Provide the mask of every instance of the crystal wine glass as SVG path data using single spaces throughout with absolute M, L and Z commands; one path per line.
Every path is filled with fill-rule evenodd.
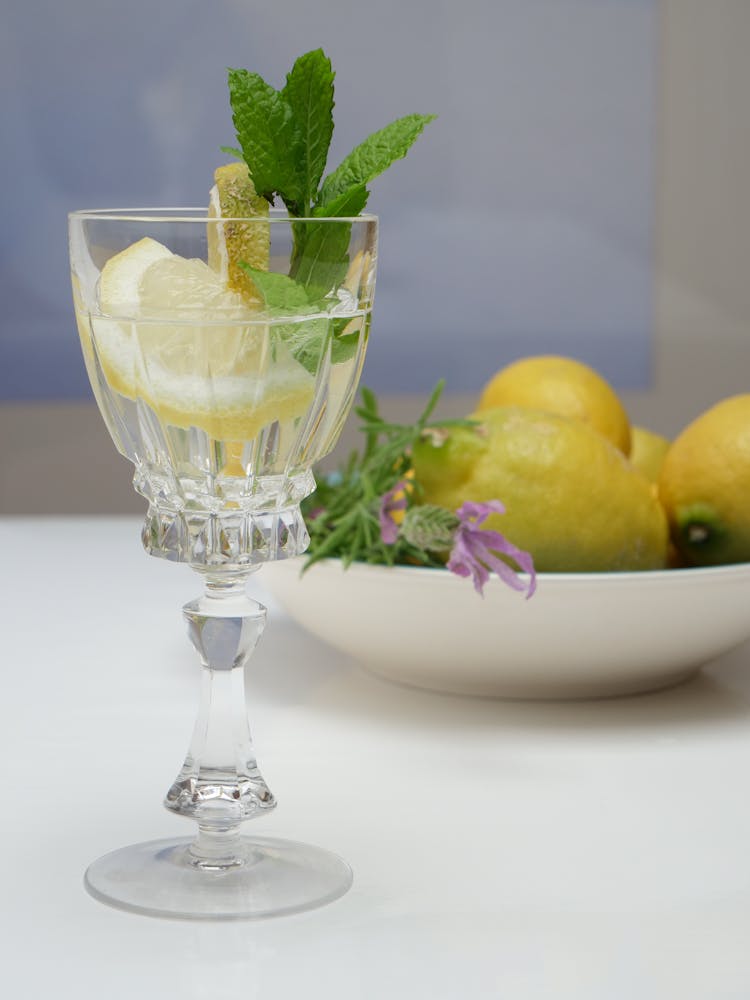
M 333 448 L 355 395 L 367 345 L 375 279 L 377 224 L 376 217 L 294 219 L 273 210 L 266 218 L 218 219 L 202 209 L 75 211 L 68 222 L 75 311 L 86 365 L 99 408 L 117 449 L 135 465 L 134 487 L 149 503 L 141 540 L 150 555 L 188 564 L 203 578 L 204 594 L 183 607 L 190 638 L 202 662 L 202 693 L 194 733 L 185 761 L 165 797 L 166 809 L 197 822 L 197 835 L 123 847 L 95 861 L 86 872 L 86 887 L 98 899 L 129 910 L 156 915 L 217 919 L 248 918 L 300 911 L 338 898 L 351 884 L 351 870 L 339 857 L 311 845 L 240 834 L 242 823 L 275 807 L 275 800 L 256 763 L 244 702 L 244 666 L 263 630 L 267 609 L 246 595 L 246 579 L 265 562 L 301 555 L 309 541 L 299 504 L 315 487 L 311 466 Z M 255 267 L 238 266 L 236 247 L 246 248 Z

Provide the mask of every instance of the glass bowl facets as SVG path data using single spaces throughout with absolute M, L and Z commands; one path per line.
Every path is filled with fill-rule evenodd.
M 262 227 L 268 238 L 269 279 L 279 279 L 267 302 L 250 303 L 228 291 L 207 263 L 213 230 L 232 221 L 209 219 L 204 211 L 174 210 L 157 217 L 141 213 L 77 213 L 71 219 L 71 252 L 75 309 L 85 361 L 100 410 L 118 450 L 135 465 L 134 486 L 150 504 L 142 538 L 149 553 L 203 567 L 252 564 L 299 554 L 309 541 L 297 506 L 315 487 L 310 467 L 333 448 L 354 398 L 366 351 L 374 290 L 377 226 L 373 216 L 349 220 L 295 220 L 272 212 L 270 219 L 243 220 L 243 227 Z M 315 285 L 290 279 L 288 272 L 301 271 L 298 245 L 317 236 L 315 263 L 306 269 Z

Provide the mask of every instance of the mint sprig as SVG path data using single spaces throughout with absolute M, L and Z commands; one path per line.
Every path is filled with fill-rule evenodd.
M 411 114 L 374 133 L 354 149 L 320 185 L 326 165 L 333 130 L 334 76 L 330 61 L 320 48 L 298 57 L 282 90 L 276 90 L 258 74 L 241 69 L 229 69 L 230 101 L 238 143 L 257 192 L 273 204 L 278 195 L 293 217 L 309 217 L 313 215 L 342 216 L 359 214 L 367 199 L 366 186 L 394 162 L 404 156 L 425 127 L 436 116 Z
M 272 203 L 279 197 L 293 220 L 293 245 L 288 276 L 266 276 L 246 266 L 270 313 L 285 316 L 327 311 L 338 301 L 331 296 L 344 280 L 350 261 L 351 224 L 344 220 L 359 216 L 369 200 L 368 185 L 397 159 L 403 158 L 434 115 L 407 115 L 376 132 L 355 148 L 330 175 L 323 179 L 333 132 L 334 75 L 329 58 L 318 48 L 298 57 L 279 91 L 257 74 L 240 68 L 228 70 L 230 100 L 239 149 L 223 147 L 231 156 L 239 152 L 246 163 L 256 191 Z M 333 316 L 322 324 L 316 319 L 305 336 L 290 327 L 286 332 L 293 355 L 312 372 L 332 336 L 332 353 L 337 361 L 349 358 L 357 346 L 357 336 L 343 334 L 349 320 Z M 314 220 L 340 218 L 340 224 Z

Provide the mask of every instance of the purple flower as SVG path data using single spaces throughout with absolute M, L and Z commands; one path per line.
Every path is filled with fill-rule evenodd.
M 482 528 L 482 524 L 491 513 L 504 514 L 506 509 L 497 499 L 483 503 L 465 502 L 456 512 L 460 522 L 455 532 L 453 544 L 447 565 L 448 569 L 462 577 L 472 577 L 475 589 L 483 597 L 483 588 L 489 577 L 490 571 L 494 571 L 506 584 L 519 591 L 526 590 L 527 600 L 534 593 L 536 586 L 536 576 L 531 555 L 513 545 L 499 532 Z M 530 575 L 528 584 L 521 580 L 514 569 L 496 554 L 501 553 L 512 558 L 522 571 Z
M 406 482 L 401 480 L 389 491 L 382 495 L 379 516 L 381 539 L 384 544 L 391 545 L 396 542 L 399 530 L 399 525 L 403 518 L 402 512 L 406 510 L 407 504 L 406 490 L 407 486 Z

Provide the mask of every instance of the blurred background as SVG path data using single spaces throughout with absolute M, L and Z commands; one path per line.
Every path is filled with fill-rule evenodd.
M 115 451 L 98 416 L 85 377 L 70 303 L 65 214 L 79 207 L 205 204 L 221 145 L 234 143 L 226 86 L 227 66 L 255 69 L 277 87 L 300 53 L 322 45 L 337 71 L 336 125 L 329 170 L 366 134 L 414 110 L 439 115 L 407 157 L 374 183 L 370 207 L 381 217 L 380 260 L 373 333 L 363 381 L 378 391 L 390 416 L 412 418 L 439 377 L 448 378 L 441 412 L 456 416 L 470 411 L 482 385 L 502 364 L 525 354 L 554 351 L 591 363 L 620 390 L 634 420 L 670 435 L 720 397 L 748 389 L 750 366 L 750 200 L 745 193 L 750 169 L 749 87 L 750 4 L 743 0 L 467 0 L 379 0 L 377 7 L 359 0 L 278 0 L 273 4 L 236 0 L 132 0 L 126 5 L 89 0 L 6 5 L 0 44 L 1 102 L 4 148 L 0 164 L 5 219 L 0 246 L 0 513 L 139 513 L 144 503 L 130 488 L 131 468 Z M 356 418 L 350 420 L 340 452 L 356 442 Z

